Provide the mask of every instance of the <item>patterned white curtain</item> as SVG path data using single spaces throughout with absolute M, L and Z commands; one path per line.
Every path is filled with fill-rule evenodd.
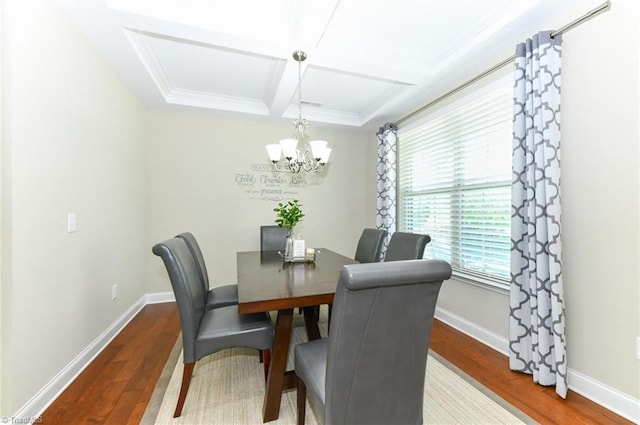
M 382 259 L 386 252 L 386 248 L 391 234 L 395 232 L 396 228 L 396 150 L 397 128 L 393 123 L 388 123 L 379 129 L 377 136 L 378 140 L 377 187 L 377 211 L 376 224 L 377 228 L 387 230 L 389 233 L 383 247 L 381 254 Z
M 517 46 L 515 64 L 513 166 L 511 239 L 512 248 L 511 261 L 510 320 L 510 369 L 532 374 L 534 381 L 542 385 L 555 385 L 557 394 L 566 399 L 567 391 L 567 365 L 561 252 L 560 163 L 560 113 L 561 35 L 550 38 L 550 32 L 541 32 Z

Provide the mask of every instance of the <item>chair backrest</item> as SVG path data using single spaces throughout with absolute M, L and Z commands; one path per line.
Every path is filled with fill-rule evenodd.
M 287 230 L 277 225 L 264 225 L 260 227 L 260 235 L 261 251 L 285 251 L 286 243 Z
M 205 300 L 207 295 L 205 294 L 209 291 L 210 285 L 207 270 L 203 254 L 197 241 L 195 237 L 192 233 L 188 232 L 184 232 L 176 236 L 177 237 L 183 239 L 186 243 L 192 254 L 196 262 L 200 276 L 204 285 L 205 295 Z
M 354 259 L 360 263 L 380 262 L 380 256 L 384 240 L 389 232 L 383 229 L 365 228 L 360 237 L 357 247 Z
M 168 273 L 175 297 L 180 317 L 183 340 L 183 354 L 185 363 L 195 362 L 195 341 L 201 320 L 205 311 L 205 295 L 203 291 L 203 287 L 197 265 L 185 241 L 181 238 L 176 237 L 154 245 L 151 252 L 162 258 Z
M 333 307 L 328 342 L 325 394 L 325 423 L 338 424 L 352 423 L 361 424 L 422 424 L 424 382 L 429 341 L 437 297 L 443 281 L 451 277 L 451 266 L 442 260 L 411 260 L 388 263 L 382 262 L 344 266 L 339 276 Z
M 395 232 L 391 237 L 385 255 L 384 262 L 393 261 L 419 259 L 423 258 L 424 251 L 427 244 L 431 239 L 428 235 L 400 232 Z

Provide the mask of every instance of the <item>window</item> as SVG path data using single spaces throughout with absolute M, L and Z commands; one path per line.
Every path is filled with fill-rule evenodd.
M 428 234 L 432 240 L 427 246 L 424 257 L 447 260 L 451 265 L 455 275 L 505 287 L 510 282 L 510 218 L 512 130 L 513 105 L 512 82 L 510 78 L 503 78 L 439 111 L 429 114 L 414 124 L 398 131 L 398 227 L 400 231 Z

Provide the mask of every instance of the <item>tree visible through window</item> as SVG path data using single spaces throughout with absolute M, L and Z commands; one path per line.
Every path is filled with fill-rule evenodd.
M 512 128 L 512 83 L 510 78 L 502 78 L 491 86 L 455 102 L 446 109 L 428 115 L 406 129 L 400 128 L 398 134 L 398 229 L 402 231 L 427 234 L 432 238 L 425 251 L 424 257 L 442 259 L 450 262 L 455 274 L 501 285 L 509 284 L 510 238 L 510 211 Z

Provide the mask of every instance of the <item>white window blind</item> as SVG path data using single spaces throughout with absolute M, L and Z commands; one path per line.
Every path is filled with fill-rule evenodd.
M 503 286 L 510 282 L 510 211 L 512 131 L 513 101 L 511 80 L 503 78 L 480 93 L 460 99 L 445 110 L 426 116 L 406 130 L 400 129 L 398 133 L 398 230 L 431 235 L 431 241 L 427 246 L 424 257 L 442 259 L 450 263 L 456 275 Z

